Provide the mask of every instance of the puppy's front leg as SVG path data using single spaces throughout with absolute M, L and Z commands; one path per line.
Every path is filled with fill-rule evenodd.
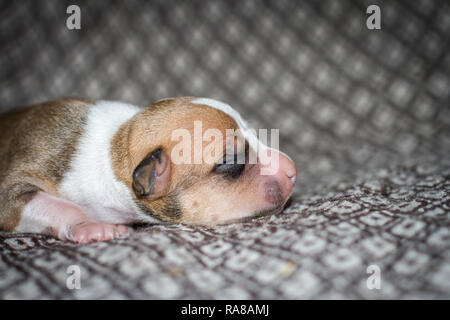
M 80 207 L 73 203 L 40 191 L 32 199 L 23 209 L 20 222 L 16 230 L 20 232 L 36 232 L 49 234 L 57 237 L 62 240 L 67 240 L 79 243 L 85 243 L 115 239 L 130 233 L 131 229 L 125 226 L 93 221 Z

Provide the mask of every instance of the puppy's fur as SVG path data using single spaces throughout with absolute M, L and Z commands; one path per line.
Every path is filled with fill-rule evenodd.
M 236 144 L 235 148 L 239 153 L 248 148 L 256 148 L 257 138 L 247 133 L 244 122 L 236 111 L 226 104 L 211 99 L 184 97 L 163 100 L 145 108 L 117 102 L 76 99 L 65 99 L 44 103 L 19 111 L 6 114 L 0 117 L 0 229 L 8 231 L 37 232 L 49 233 L 64 239 L 82 242 L 111 239 L 131 231 L 122 225 L 135 222 L 222 223 L 232 221 L 259 214 L 279 212 L 287 200 L 295 183 L 296 169 L 292 161 L 281 153 L 280 170 L 269 177 L 260 174 L 263 163 L 247 164 L 239 175 L 228 175 L 214 163 L 176 164 L 170 159 L 178 141 L 174 140 L 172 134 L 176 130 L 182 128 L 193 134 L 195 121 L 201 121 L 204 131 L 213 128 L 222 132 L 225 138 L 227 129 L 241 129 L 246 143 Z M 227 152 L 223 141 L 212 142 L 192 141 L 204 148 L 216 142 L 221 154 L 216 155 L 218 163 Z M 271 156 L 280 156 L 274 149 Z

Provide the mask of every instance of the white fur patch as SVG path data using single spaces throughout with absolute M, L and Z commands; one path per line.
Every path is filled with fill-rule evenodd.
M 27 203 L 22 212 L 19 224 L 16 228 L 16 231 L 21 232 L 31 232 L 40 233 L 44 232 L 50 227 L 61 239 L 68 239 L 68 227 L 83 220 L 86 220 L 87 218 L 83 211 L 74 203 L 51 195 L 43 192 L 37 192 L 33 199 Z
M 248 142 L 250 146 L 259 152 L 267 149 L 268 147 L 260 141 L 254 133 L 254 132 L 249 129 L 247 124 L 236 110 L 229 105 L 223 102 L 214 99 L 206 98 L 198 98 L 190 102 L 192 103 L 206 105 L 221 111 L 229 116 L 234 119 L 244 137 Z
M 248 128 L 247 124 L 242 118 L 240 114 L 233 108 L 229 105 L 223 102 L 214 99 L 206 98 L 198 98 L 190 102 L 192 103 L 206 105 L 212 107 L 212 108 L 220 110 L 228 115 L 235 120 L 238 125 L 240 129 L 246 129 Z
M 49 209 L 47 204 L 42 201 L 36 201 L 36 199 L 33 199 L 26 204 L 23 209 L 19 223 L 15 230 L 15 231 L 20 232 L 28 232 L 39 233 L 43 232 L 48 226 L 53 224 L 55 216 L 52 213 L 48 213 Z M 59 215 L 60 217 L 63 215 Z
M 106 101 L 101 101 L 89 108 L 85 130 L 79 142 L 77 152 L 71 164 L 71 168 L 66 174 L 58 190 L 62 197 L 75 203 L 84 209 L 89 216 L 98 221 L 113 223 L 127 223 L 138 220 L 145 222 L 157 222 L 157 220 L 143 213 L 134 202 L 129 188 L 115 177 L 112 167 L 110 152 L 110 146 L 112 138 L 122 124 L 141 111 L 139 107 L 125 103 Z

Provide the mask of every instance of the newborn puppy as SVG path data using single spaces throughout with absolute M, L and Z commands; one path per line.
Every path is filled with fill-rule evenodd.
M 295 165 L 287 156 L 262 144 L 248 128 L 237 112 L 228 105 L 212 99 L 185 97 L 162 100 L 146 108 L 116 102 L 67 99 L 48 102 L 0 116 L 0 230 L 43 233 L 79 243 L 107 240 L 123 236 L 132 231 L 126 224 L 162 222 L 194 224 L 218 224 L 241 220 L 249 217 L 280 212 L 292 192 L 297 172 Z M 255 161 L 250 161 L 250 154 L 256 154 Z

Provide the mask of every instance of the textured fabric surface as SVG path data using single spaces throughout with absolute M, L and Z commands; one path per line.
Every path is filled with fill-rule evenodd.
M 0 292 L 2 298 L 76 298 L 89 299 L 96 298 L 223 299 L 384 298 L 450 298 L 450 163 L 443 172 L 441 166 L 398 166 L 362 177 L 352 184 L 338 184 L 333 191 L 305 194 L 281 214 L 245 223 L 209 228 L 177 225 L 167 226 L 154 225 L 141 229 L 127 239 L 81 246 L 72 245 L 44 236 L 0 234 L 1 262 Z M 70 290 L 66 288 L 67 268 L 71 265 L 78 265 L 81 271 L 81 290 Z M 381 271 L 381 288 L 369 290 L 366 284 L 368 277 L 367 268 L 375 264 Z
M 204 96 L 225 101 L 240 111 L 254 128 L 280 128 L 280 148 L 291 156 L 299 168 L 299 177 L 291 204 L 283 214 L 241 224 L 211 228 L 180 226 L 151 226 L 140 229 L 128 239 L 79 247 L 44 236 L 0 233 L 0 298 L 411 298 L 450 298 L 450 164 L 450 4 L 446 1 L 375 1 L 381 8 L 382 30 L 367 30 L 365 9 L 374 1 L 125 1 L 76 1 L 82 10 L 81 30 L 67 30 L 66 9 L 73 1 L 12 1 L 0 0 L 0 106 L 2 111 L 46 100 L 68 96 L 117 100 L 143 105 L 170 96 Z M 65 283 L 69 264 L 81 266 L 82 290 L 68 290 Z M 369 290 L 366 285 L 369 265 L 377 265 L 381 272 L 381 290 Z

